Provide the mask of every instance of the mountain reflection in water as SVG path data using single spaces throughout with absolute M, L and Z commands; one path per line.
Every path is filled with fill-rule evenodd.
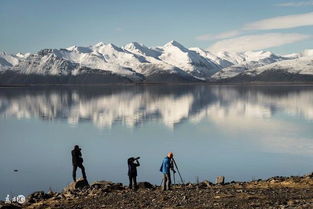
M 185 121 L 196 123 L 204 119 L 215 121 L 241 120 L 255 118 L 270 118 L 277 112 L 282 112 L 291 115 L 297 115 L 309 120 L 313 120 L 313 88 L 309 87 L 277 87 L 273 86 L 269 87 L 261 86 L 250 87 L 230 86 L 211 86 L 191 85 L 189 86 L 143 86 L 105 87 L 67 88 L 14 88 L 2 89 L 0 92 L 0 116 L 5 117 L 14 117 L 22 119 L 29 118 L 41 118 L 45 120 L 66 120 L 71 124 L 76 124 L 82 121 L 90 121 L 99 128 L 111 127 L 118 122 L 129 127 L 135 127 L 152 120 L 160 121 L 170 129 Z

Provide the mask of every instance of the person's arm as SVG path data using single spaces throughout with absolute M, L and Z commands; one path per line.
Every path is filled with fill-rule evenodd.
M 79 149 L 76 153 L 77 162 L 79 163 L 83 163 L 83 161 L 82 154 L 80 150 Z
M 136 160 L 136 164 L 135 162 L 136 167 L 140 166 L 140 164 L 138 160 Z
M 72 162 L 73 164 L 76 163 L 75 153 L 73 149 L 71 152 L 72 158 Z

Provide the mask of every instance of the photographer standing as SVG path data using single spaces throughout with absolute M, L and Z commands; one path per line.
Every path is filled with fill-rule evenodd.
M 72 157 L 73 172 L 72 174 L 74 182 L 76 182 L 76 172 L 78 166 L 81 169 L 84 181 L 85 180 L 87 180 L 84 166 L 82 165 L 83 161 L 83 160 L 80 147 L 77 145 L 75 145 L 73 150 L 71 151 Z
M 132 189 L 132 186 L 134 188 L 133 189 L 137 189 L 137 167 L 141 165 L 140 164 L 138 160 L 139 159 L 141 158 L 139 157 L 136 158 L 132 157 L 130 158 L 129 158 L 127 162 L 128 162 L 128 168 L 129 184 L 129 188 Z M 134 187 L 133 186 L 134 185 Z
M 163 188 L 162 186 L 163 191 L 168 190 L 170 190 L 171 184 L 171 178 L 170 171 L 171 169 L 174 173 L 175 175 L 176 171 L 174 170 L 173 159 L 173 153 L 171 152 L 169 152 L 162 162 L 162 164 L 160 168 L 160 172 L 164 173 L 163 174 Z

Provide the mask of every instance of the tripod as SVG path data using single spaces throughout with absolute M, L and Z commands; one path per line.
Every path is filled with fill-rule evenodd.
M 174 158 L 172 158 L 174 165 L 179 175 L 180 179 L 182 183 L 183 185 L 184 183 L 184 182 L 179 170 L 176 162 Z M 174 183 L 175 181 L 175 172 L 174 174 Z

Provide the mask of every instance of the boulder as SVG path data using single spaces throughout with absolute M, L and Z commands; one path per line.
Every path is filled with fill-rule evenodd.
M 43 191 L 39 191 L 35 192 L 31 194 L 27 197 L 27 202 L 29 203 L 33 203 L 38 202 L 42 200 L 48 199 L 52 197 L 52 195 L 48 194 Z
M 225 178 L 224 176 L 220 176 L 216 177 L 216 184 L 224 184 Z
M 82 178 L 79 179 L 75 182 L 70 183 L 69 185 L 64 188 L 64 192 L 66 192 L 78 190 L 86 189 L 90 187 L 88 181 Z
M 199 187 L 202 188 L 210 187 L 214 184 L 213 183 L 207 180 L 204 181 L 199 183 Z
M 111 186 L 112 184 L 113 186 L 113 182 L 109 181 L 97 181 L 93 183 L 92 183 L 90 187 L 93 188 L 98 189 L 103 188 L 107 188 Z
M 115 183 L 109 187 L 111 188 L 109 189 L 114 190 L 122 190 L 126 188 L 124 188 L 122 183 Z
M 123 187 L 122 183 L 114 183 L 110 181 L 97 181 L 91 184 L 91 186 L 92 189 L 101 189 L 103 191 L 117 190 L 121 190 L 125 188 Z
M 151 183 L 147 182 L 140 182 L 136 185 L 138 185 L 138 188 L 147 189 L 153 189 L 154 187 Z

